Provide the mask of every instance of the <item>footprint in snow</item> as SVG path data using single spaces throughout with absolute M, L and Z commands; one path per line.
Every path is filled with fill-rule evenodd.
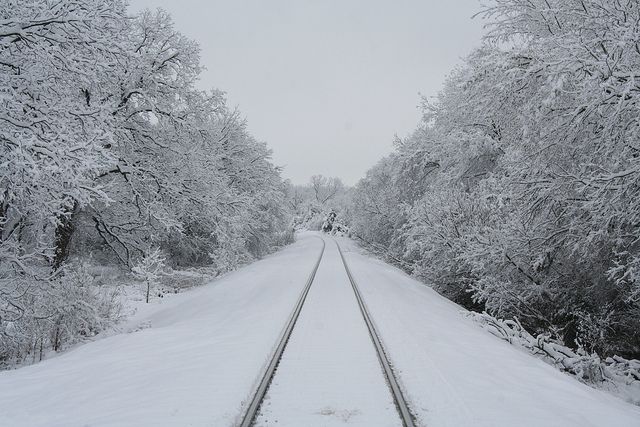
M 350 410 L 346 409 L 342 410 L 337 410 L 333 408 L 329 407 L 325 407 L 319 411 L 319 414 L 325 416 L 333 416 L 340 419 L 344 422 L 348 422 L 351 418 L 360 414 L 360 410 L 356 409 Z

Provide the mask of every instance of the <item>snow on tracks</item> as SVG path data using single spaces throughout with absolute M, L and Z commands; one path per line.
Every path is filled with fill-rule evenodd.
M 403 423 L 403 427 L 415 427 L 414 418 L 409 408 L 392 368 L 383 345 L 363 299 L 359 290 L 356 282 L 351 273 L 341 248 L 337 241 L 334 241 L 340 254 L 345 270 L 350 282 L 359 305 L 360 310 L 365 322 L 382 368 L 394 400 L 395 404 Z
M 327 248 L 312 288 L 255 422 L 256 426 L 315 426 L 332 427 L 347 424 L 353 426 L 400 426 L 404 423 L 399 415 L 397 403 L 381 365 L 381 361 L 371 337 L 356 294 L 349 280 L 338 246 L 331 243 Z M 414 425 L 410 419 L 405 425 Z
M 278 340 L 278 344 L 274 352 L 258 386 L 250 402 L 240 425 L 240 427 L 248 427 L 252 425 L 269 386 L 272 380 L 283 353 L 303 306 L 310 289 L 323 256 L 326 245 L 324 239 L 320 239 L 322 242 L 322 247 L 316 263 L 308 279 L 283 332 Z

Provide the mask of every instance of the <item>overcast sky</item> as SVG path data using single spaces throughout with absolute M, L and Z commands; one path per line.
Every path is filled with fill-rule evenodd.
M 306 183 L 312 174 L 341 177 L 346 184 L 353 184 L 383 156 L 391 152 L 393 135 L 405 136 L 415 128 L 419 119 L 419 93 L 429 96 L 437 95 L 447 74 L 480 42 L 483 21 L 471 18 L 479 9 L 478 0 L 216 0 L 130 0 L 132 10 L 161 7 L 171 13 L 179 31 L 200 43 L 202 50 L 202 63 L 207 67 L 201 78 L 202 89 L 216 88 L 226 91 L 231 106 L 238 106 L 247 119 L 250 132 L 272 148 L 274 163 L 285 167 L 283 175 L 296 183 Z

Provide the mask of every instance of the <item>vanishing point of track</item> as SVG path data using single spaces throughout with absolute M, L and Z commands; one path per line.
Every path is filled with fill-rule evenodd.
M 261 404 L 267 392 L 299 316 L 322 259 L 326 244 L 322 238 L 322 248 L 319 256 L 281 336 L 273 355 L 250 402 L 239 426 L 248 427 L 252 426 L 259 412 Z M 404 427 L 415 427 L 414 419 L 409 409 L 385 352 L 377 331 L 372 321 L 367 308 L 349 268 L 343 253 L 337 241 L 334 241 L 340 254 L 341 259 L 353 290 L 381 366 L 395 405 Z

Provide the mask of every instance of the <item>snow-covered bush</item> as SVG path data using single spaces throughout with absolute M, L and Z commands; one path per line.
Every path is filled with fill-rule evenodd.
M 49 350 L 58 351 L 75 343 L 94 336 L 113 324 L 121 316 L 121 306 L 118 287 L 109 286 L 95 286 L 94 276 L 88 272 L 84 265 L 66 267 L 55 275 L 46 280 L 31 278 L 29 283 L 22 286 L 25 292 L 21 299 L 13 301 L 15 310 L 0 323 L 0 367 L 7 367 L 17 364 L 34 362 L 42 359 Z M 42 269 L 39 273 L 46 274 L 46 270 Z
M 344 224 L 333 209 L 327 215 L 322 225 L 321 230 L 326 233 L 333 235 L 347 236 L 349 233 L 349 227 Z
M 517 320 L 501 320 L 486 313 L 467 312 L 467 315 L 482 325 L 492 334 L 514 345 L 522 347 L 552 365 L 563 371 L 573 375 L 581 381 L 598 388 L 605 389 L 618 395 L 633 404 L 640 405 L 640 360 L 628 360 L 618 356 L 607 357 L 604 361 L 596 353 L 589 353 L 580 347 L 574 350 L 564 345 L 561 341 L 551 338 L 549 334 L 540 334 L 535 337 L 527 332 Z
M 157 249 L 147 251 L 143 257 L 132 267 L 132 273 L 136 279 L 143 283 L 143 289 L 145 297 L 145 302 L 149 303 L 151 293 L 158 285 L 163 274 L 164 264 L 165 258 L 158 247 Z

